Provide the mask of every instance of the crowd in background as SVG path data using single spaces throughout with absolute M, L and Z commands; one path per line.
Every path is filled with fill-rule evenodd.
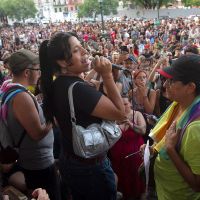
M 158 23 L 156 20 L 130 19 L 121 22 L 111 21 L 106 22 L 106 31 L 102 32 L 100 23 L 92 23 L 86 22 L 74 24 L 69 22 L 57 24 L 53 24 L 39 25 L 35 24 L 29 25 L 22 25 L 6 27 L 0 29 L 0 56 L 2 61 L 13 52 L 22 48 L 28 49 L 34 52 L 38 53 L 38 49 L 42 41 L 51 37 L 53 33 L 61 31 L 62 32 L 71 31 L 76 33 L 83 40 L 85 47 L 91 54 L 91 55 L 97 52 L 107 57 L 121 52 L 120 46 L 127 46 L 128 52 L 136 57 L 141 68 L 145 67 L 149 72 L 162 56 L 168 58 L 169 62 L 174 59 L 185 53 L 188 48 L 194 49 L 194 51 L 198 51 L 200 38 L 199 37 L 200 27 L 198 17 L 196 18 L 192 20 L 186 18 L 166 19 L 160 20 Z
M 159 70 L 171 65 L 179 58 L 183 55 L 200 54 L 200 17 L 193 20 L 185 18 L 165 19 L 158 21 L 152 19 L 148 20 L 140 19 L 127 19 L 121 22 L 107 21 L 105 24 L 106 31 L 101 31 L 101 24 L 97 23 L 85 23 L 87 22 L 73 24 L 69 22 L 57 24 L 48 24 L 44 26 L 34 25 L 22 25 L 15 27 L 7 27 L 0 29 L 0 56 L 1 60 L 0 67 L 0 85 L 3 81 L 12 77 L 8 63 L 11 54 L 20 49 L 27 49 L 39 55 L 40 44 L 45 40 L 51 38 L 56 32 L 73 32 L 77 34 L 81 41 L 82 45 L 88 52 L 91 67 L 90 71 L 82 74 L 82 77 L 99 91 L 107 96 L 107 90 L 100 75 L 93 68 L 93 60 L 96 55 L 106 57 L 113 63 L 122 67 L 122 70 L 113 68 L 112 73 L 119 92 L 121 94 L 126 113 L 126 121 L 117 121 L 122 131 L 122 137 L 110 151 L 108 155 L 111 161 L 114 172 L 117 185 L 117 190 L 121 192 L 125 200 L 138 199 L 144 198 L 145 190 L 145 184 L 143 178 L 139 175 L 138 171 L 142 162 L 142 158 L 140 154 L 130 156 L 131 153 L 140 152 L 140 146 L 144 144 L 149 140 L 152 145 L 153 142 L 149 135 L 150 131 L 154 126 L 157 120 L 165 111 L 172 102 L 167 98 L 165 87 L 163 87 L 166 77 L 160 75 Z M 40 89 L 40 80 L 38 80 L 36 85 L 30 89 L 36 96 L 39 103 L 42 104 L 42 97 Z M 60 131 L 54 127 L 54 137 L 57 138 L 54 142 L 54 154 L 58 159 L 60 151 L 58 137 L 55 133 Z M 157 199 L 156 194 L 152 185 L 152 191 L 149 191 L 149 199 Z M 70 193 L 66 198 L 70 198 Z

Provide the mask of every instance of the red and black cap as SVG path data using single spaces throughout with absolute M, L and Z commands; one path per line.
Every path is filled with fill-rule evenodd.
M 177 59 L 172 63 L 172 66 L 157 70 L 160 74 L 166 78 L 184 82 L 191 82 L 200 83 L 200 55 L 196 55 L 194 54 L 192 55 L 184 55 Z
M 172 67 L 170 66 L 168 67 L 166 67 L 162 69 L 157 69 L 157 72 L 159 72 L 159 74 L 166 78 L 171 79 L 174 77 L 170 74 L 174 73 L 170 71 L 172 71 Z

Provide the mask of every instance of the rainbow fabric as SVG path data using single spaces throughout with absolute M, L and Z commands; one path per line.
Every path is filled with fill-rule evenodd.
M 4 120 L 6 123 L 8 108 L 8 104 L 9 100 L 13 97 L 18 93 L 24 91 L 26 91 L 26 88 L 20 84 L 14 83 L 12 83 L 11 79 L 9 80 L 5 80 L 0 89 L 0 104 L 1 102 L 0 111 L 0 119 Z M 9 92 L 13 88 L 13 91 L 8 94 L 3 103 L 2 105 L 2 99 L 3 99 L 5 94 Z M 15 88 L 17 89 L 14 90 L 14 88 Z
M 159 154 L 167 159 L 168 159 L 168 156 L 164 147 L 165 141 L 165 134 L 167 129 L 168 129 L 172 122 L 173 117 L 176 113 L 177 107 L 178 109 L 178 104 L 177 102 L 173 102 L 161 117 L 155 127 L 151 131 L 149 135 L 154 141 L 155 143 L 154 148 Z M 184 112 L 179 118 L 177 121 L 176 128 L 177 129 L 181 129 L 179 140 L 176 147 L 178 151 L 180 148 L 181 143 L 186 127 L 187 129 L 188 124 L 189 124 L 196 119 L 200 117 L 200 96 L 197 96 L 192 103 Z

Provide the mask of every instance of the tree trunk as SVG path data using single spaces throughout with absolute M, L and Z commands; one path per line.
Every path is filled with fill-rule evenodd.
M 97 11 L 96 13 L 95 11 L 93 17 L 94 15 L 94 22 L 96 22 Z

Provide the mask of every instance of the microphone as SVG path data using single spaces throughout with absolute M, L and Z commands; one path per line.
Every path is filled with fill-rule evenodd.
M 126 68 L 121 65 L 116 64 L 112 63 L 110 64 L 112 64 L 112 68 L 115 69 L 128 72 L 132 72 L 130 70 Z M 95 65 L 95 58 L 93 58 L 91 62 L 91 65 Z M 108 59 L 110 60 L 109 57 Z

